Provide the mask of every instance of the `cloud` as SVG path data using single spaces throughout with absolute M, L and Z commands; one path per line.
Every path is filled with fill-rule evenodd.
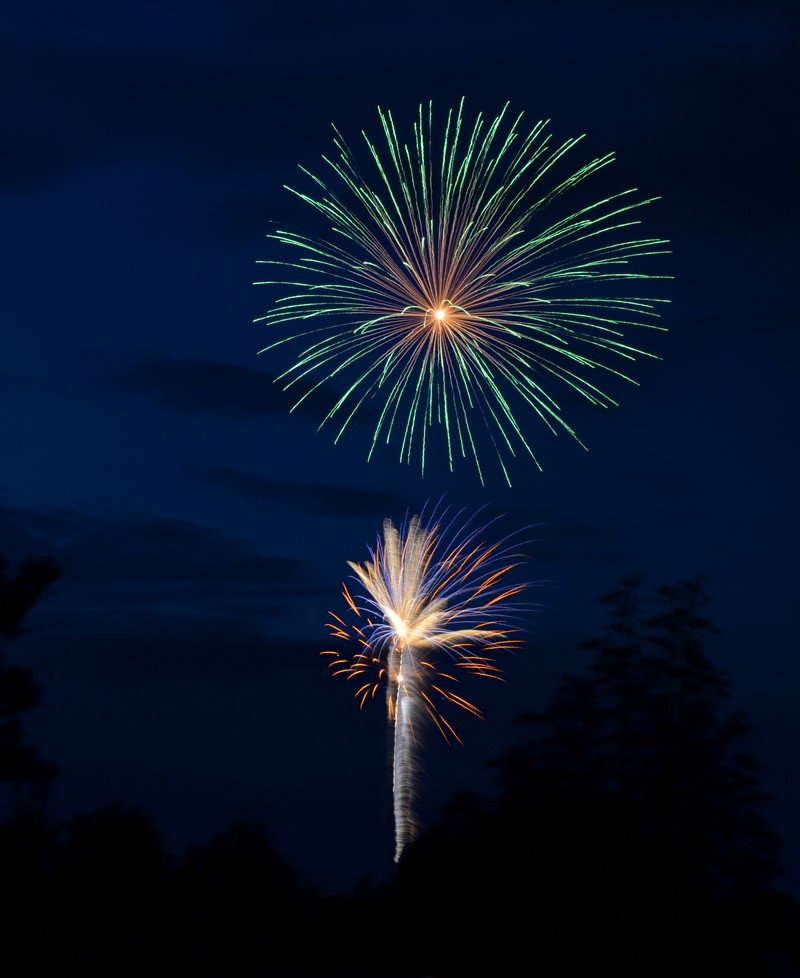
M 177 151 L 205 169 L 223 162 L 239 172 L 269 160 L 289 132 L 293 148 L 319 146 L 317 134 L 326 130 L 332 106 L 365 105 L 371 100 L 408 104 L 409 77 L 438 64 L 429 84 L 439 92 L 467 49 L 485 66 L 480 76 L 481 92 L 492 75 L 506 79 L 504 99 L 517 64 L 529 79 L 559 78 L 568 70 L 578 93 L 598 72 L 623 74 L 628 96 L 652 102 L 650 86 L 630 86 L 631 66 L 646 61 L 649 74 L 702 71 L 708 78 L 727 64 L 758 59 L 766 66 L 791 52 L 792 16 L 789 4 L 743 12 L 718 9 L 717 3 L 644 6 L 625 0 L 600 7 L 585 3 L 539 5 L 535 13 L 520 1 L 497 4 L 489 20 L 476 0 L 458 5 L 458 16 L 445 5 L 435 10 L 413 3 L 393 7 L 355 0 L 333 8 L 316 0 L 286 6 L 248 0 L 202 7 L 180 0 L 169 5 L 152 1 L 107 5 L 85 0 L 62 10 L 38 0 L 15 5 L 4 20 L 5 44 L 0 47 L 0 85 L 13 95 L 4 114 L 5 151 L 0 158 L 0 187 L 34 189 L 98 161 L 172 155 Z M 533 36 L 538 44 L 533 77 L 527 56 Z M 415 81 L 411 102 L 416 105 L 419 91 Z
M 156 42 L 157 31 L 138 47 L 116 45 L 113 35 L 99 35 L 96 43 L 79 38 L 43 40 L 39 37 L 0 44 L 0 85 L 15 96 L 4 103 L 4 152 L 0 158 L 0 192 L 38 192 L 82 169 L 120 161 L 178 159 L 208 174 L 223 169 L 241 173 L 269 160 L 263 129 L 252 120 L 268 115 L 267 130 L 276 126 L 293 131 L 298 114 L 287 100 L 268 97 L 283 84 L 278 65 L 245 66 L 231 58 L 231 64 L 215 64 L 201 45 L 162 50 Z M 293 97 L 299 98 L 305 85 L 300 83 Z
M 162 355 L 149 355 L 110 374 L 109 381 L 116 388 L 151 398 L 164 407 L 181 413 L 210 413 L 240 419 L 276 414 L 285 415 L 298 398 L 283 391 L 272 375 L 262 371 L 223 362 L 194 359 L 178 359 Z M 297 409 L 301 413 L 308 412 L 317 422 L 326 415 L 339 397 L 323 386 L 308 396 Z
M 404 12 L 360 1 L 332 10 L 319 2 L 282 7 L 245 1 L 199 9 L 192 4 L 129 3 L 120 9 L 84 1 L 66 15 L 37 1 L 11 12 L 0 45 L 0 87 L 12 96 L 4 101 L 4 151 L 0 158 L 0 191 L 29 192 L 57 183 L 74 172 L 111 161 L 179 159 L 188 166 L 216 176 L 222 171 L 260 173 L 288 142 L 293 154 L 320 147 L 318 133 L 330 133 L 330 105 L 367 101 L 364 78 L 379 65 L 383 71 L 390 51 L 395 70 L 395 89 L 406 83 L 408 49 L 398 36 L 398 27 L 410 39 L 419 37 L 418 21 Z M 427 45 L 440 56 L 448 50 L 431 39 Z M 388 49 L 385 38 L 397 38 Z
M 0 507 L 0 550 L 14 563 L 24 556 L 54 555 L 67 566 L 64 575 L 28 617 L 28 632 L 9 650 L 16 660 L 34 666 L 48 685 L 101 680 L 207 681 L 216 676 L 234 687 L 268 673 L 282 685 L 297 683 L 308 670 L 319 668 L 318 652 L 325 646 L 324 611 L 317 596 L 330 588 L 317 582 L 316 567 L 306 560 L 262 553 L 251 541 L 182 519 L 168 519 L 144 513 L 109 511 L 91 514 L 65 509 L 32 509 Z M 296 622 L 308 620 L 320 621 L 311 638 L 297 634 Z
M 67 566 L 66 572 L 53 597 L 40 607 L 47 618 L 69 621 L 69 629 L 84 633 L 108 630 L 117 631 L 121 623 L 181 619 L 203 621 L 235 619 L 261 628 L 267 620 L 286 617 L 292 603 L 317 592 L 312 568 L 307 562 L 291 557 L 261 554 L 252 542 L 184 519 L 158 517 L 147 513 L 110 511 L 90 514 L 64 509 L 16 509 L 3 506 L 0 510 L 0 540 L 10 539 L 13 545 L 9 557 L 52 554 Z
M 325 640 L 297 642 L 271 637 L 253 623 L 232 618 L 190 619 L 174 614 L 148 618 L 125 618 L 101 631 L 69 630 L 62 634 L 43 623 L 30 633 L 31 647 L 36 649 L 35 661 L 44 665 L 48 686 L 92 680 L 131 682 L 155 680 L 188 684 L 216 680 L 216 685 L 237 688 L 258 680 L 302 681 L 302 676 L 324 666 L 319 655 Z
M 562 522 L 555 525 L 543 525 L 531 550 L 538 564 L 544 566 L 557 564 L 572 567 L 589 563 L 599 565 L 608 565 L 616 567 L 629 567 L 633 558 L 629 549 L 621 545 L 628 538 L 612 528 L 576 522 Z
M 182 467 L 186 475 L 200 484 L 223 488 L 259 507 L 270 508 L 275 504 L 295 510 L 339 517 L 374 515 L 381 518 L 392 512 L 402 512 L 407 504 L 398 496 L 383 492 L 325 483 L 303 484 L 281 482 L 237 467 L 222 465 L 211 465 L 196 461 L 186 461 Z

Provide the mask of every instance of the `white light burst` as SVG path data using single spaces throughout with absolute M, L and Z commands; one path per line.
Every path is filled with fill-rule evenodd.
M 511 553 L 508 541 L 489 545 L 481 539 L 486 528 L 471 529 L 434 512 L 429 520 L 417 515 L 406 519 L 399 529 L 388 518 L 366 563 L 348 562 L 364 592 L 342 590 L 354 620 L 350 623 L 332 613 L 328 626 L 333 636 L 347 642 L 346 651 L 325 651 L 334 675 L 342 674 L 358 683 L 355 695 L 362 706 L 384 687 L 393 758 L 393 789 L 397 861 L 417 832 L 414 803 L 418 776 L 417 752 L 423 722 L 431 719 L 447 742 L 460 739 L 439 708 L 448 702 L 480 717 L 480 709 L 450 688 L 459 681 L 457 669 L 497 680 L 501 673 L 492 656 L 498 651 L 519 648 L 521 641 L 509 621 L 519 609 L 512 601 L 527 585 L 511 582 L 509 575 L 519 564 L 521 557 Z

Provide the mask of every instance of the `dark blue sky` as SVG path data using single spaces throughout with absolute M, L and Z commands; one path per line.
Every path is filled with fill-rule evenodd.
M 62 769 L 52 802 L 59 816 L 111 801 L 140 804 L 154 816 L 173 849 L 204 840 L 238 812 L 269 821 L 281 849 L 309 878 L 333 888 L 388 870 L 391 853 L 380 707 L 361 717 L 347 687 L 332 680 L 319 656 L 328 609 L 338 609 L 347 560 L 363 560 L 386 515 L 398 518 L 432 498 L 503 513 L 505 531 L 533 524 L 530 575 L 536 582 L 528 652 L 508 663 L 509 684 L 470 688 L 489 719 L 460 722 L 464 748 L 429 747 L 428 815 L 458 787 L 489 788 L 484 761 L 514 742 L 513 716 L 546 700 L 560 671 L 581 666 L 575 643 L 593 634 L 601 620 L 595 599 L 631 570 L 643 570 L 653 584 L 705 573 L 720 631 L 712 650 L 756 728 L 775 825 L 786 837 L 791 886 L 800 886 L 800 846 L 789 830 L 800 817 L 796 617 L 797 223 L 795 158 L 798 24 L 790 3 L 677 3 L 429 4 L 214 2 L 27 3 L 5 10 L 0 36 L 3 351 L 0 370 L 0 549 L 11 558 L 54 553 L 69 567 L 55 594 L 36 610 L 13 656 L 35 669 L 46 696 L 30 725 L 31 736 Z M 641 362 L 613 412 L 569 402 L 570 418 L 590 450 L 529 425 L 544 473 L 520 461 L 510 490 L 495 472 L 484 488 L 467 465 L 453 476 L 435 463 L 424 478 L 386 452 L 367 464 L 367 420 L 334 447 L 314 405 L 289 417 L 287 399 L 271 380 L 282 364 L 256 354 L 270 339 L 255 320 L 273 300 L 254 261 L 271 256 L 270 222 L 309 231 L 314 217 L 282 188 L 331 149 L 331 122 L 355 143 L 362 128 L 377 132 L 377 104 L 409 119 L 423 100 L 447 109 L 463 96 L 470 110 L 495 115 L 507 100 L 531 122 L 548 117 L 557 138 L 588 134 L 575 162 L 615 150 L 609 186 L 664 198 L 647 210 L 647 232 L 671 238 L 666 326 L 647 346 L 662 359 Z

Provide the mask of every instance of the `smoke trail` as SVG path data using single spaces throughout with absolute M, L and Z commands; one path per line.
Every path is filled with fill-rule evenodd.
M 418 824 L 415 815 L 415 800 L 418 772 L 416 733 L 415 726 L 420 713 L 413 664 L 408 662 L 411 654 L 399 653 L 399 664 L 395 689 L 393 768 L 393 789 L 395 832 L 395 862 L 399 862 L 404 849 L 414 840 L 418 831 Z M 404 663 L 410 675 L 404 675 Z

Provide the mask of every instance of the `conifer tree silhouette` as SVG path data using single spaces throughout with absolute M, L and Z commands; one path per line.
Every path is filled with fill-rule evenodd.
M 10 809 L 5 797 L 0 799 L 0 815 L 15 814 L 40 808 L 46 798 L 50 784 L 57 771 L 55 765 L 40 758 L 36 749 L 26 743 L 20 715 L 38 705 L 41 698 L 41 690 L 31 670 L 8 662 L 3 643 L 12 641 L 24 633 L 24 618 L 62 575 L 63 567 L 52 557 L 25 560 L 21 562 L 13 575 L 9 571 L 7 560 L 0 554 L 0 641 L 0 690 L 0 786 L 4 782 L 11 787 Z

